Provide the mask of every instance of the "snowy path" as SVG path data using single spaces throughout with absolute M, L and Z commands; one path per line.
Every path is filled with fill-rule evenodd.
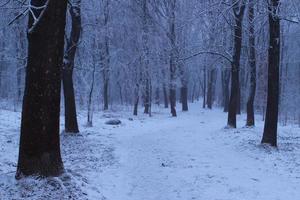
M 223 130 L 226 115 L 219 111 L 204 111 L 193 113 L 181 113 L 179 118 L 171 119 L 165 116 L 160 116 L 145 120 L 141 123 L 131 123 L 116 133 L 118 142 L 117 154 L 120 159 L 120 166 L 114 173 L 118 175 L 114 182 L 115 192 L 111 191 L 104 195 L 109 199 L 136 200 L 183 200 L 202 199 L 211 200 L 272 199 L 295 199 L 300 198 L 300 192 L 298 188 L 300 184 L 299 158 L 294 159 L 296 152 L 284 151 L 275 151 L 259 145 L 262 124 L 255 129 Z M 299 152 L 297 143 L 294 150 Z
M 224 129 L 227 115 L 219 110 L 202 110 L 195 104 L 188 113 L 179 113 L 178 118 L 170 118 L 166 110 L 159 110 L 150 118 L 142 115 L 129 121 L 130 113 L 124 112 L 118 116 L 124 123 L 120 126 L 108 126 L 103 123 L 108 119 L 102 114 L 95 115 L 94 128 L 81 127 L 82 132 L 80 137 L 62 136 L 62 152 L 68 174 L 55 182 L 63 184 L 64 193 L 70 195 L 69 199 L 142 200 L 288 200 L 300 199 L 300 129 L 292 126 L 280 127 L 279 151 L 259 145 L 263 123 L 259 122 L 255 129 L 239 128 L 235 130 Z M 9 112 L 1 111 L 0 122 L 7 121 L 6 124 L 0 124 L 0 129 L 8 134 L 4 136 L 0 134 L 2 153 L 0 157 L 0 174 L 10 173 L 14 170 L 17 154 L 18 127 L 19 115 L 10 116 Z M 3 195 L 8 199 L 7 190 L 12 194 L 19 190 L 29 189 L 22 182 L 22 187 L 14 181 L 4 182 L 0 180 L 0 200 Z M 42 199 L 38 191 L 32 189 L 31 193 L 24 195 L 30 199 L 34 196 L 38 196 Z M 33 183 L 40 186 L 45 194 L 44 187 L 46 183 Z M 244 115 L 239 120 L 240 128 L 244 123 Z M 84 116 L 80 116 L 81 124 L 84 125 Z M 12 178 L 13 174 L 5 177 L 7 180 Z M 54 198 L 51 192 L 53 199 L 63 199 L 58 196 Z M 116 116 L 118 113 L 110 113 Z M 46 192 L 51 190 L 51 186 Z M 68 199 L 65 194 L 64 199 Z

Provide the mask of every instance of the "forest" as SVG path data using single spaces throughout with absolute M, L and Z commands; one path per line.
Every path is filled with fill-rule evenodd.
M 300 29 L 300 0 L 0 0 L 0 200 L 194 200 L 291 200 L 300 199 Z

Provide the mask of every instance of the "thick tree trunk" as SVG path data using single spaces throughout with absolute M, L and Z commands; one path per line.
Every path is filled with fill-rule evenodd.
M 67 0 L 49 0 L 42 12 L 32 8 L 34 13 L 39 19 L 35 24 L 31 13 L 29 18 L 28 49 L 28 59 L 26 71 L 26 80 L 23 104 L 19 156 L 16 177 L 17 178 L 24 176 L 34 175 L 47 176 L 57 176 L 63 172 L 63 165 L 60 152 L 59 125 L 60 107 L 61 77 L 61 70 L 63 62 L 64 48 L 65 22 L 67 5 Z M 37 6 L 43 6 L 47 1 L 35 0 L 31 0 L 31 5 Z
M 65 110 L 65 132 L 70 133 L 77 133 L 79 132 L 77 120 L 76 107 L 74 91 L 73 85 L 72 72 L 67 70 L 63 70 L 63 88 L 64 92 Z
M 269 31 L 270 37 L 269 46 L 268 53 L 269 51 L 268 60 L 268 89 L 267 106 L 265 123 L 263 136 L 262 143 L 266 143 L 273 146 L 277 146 L 277 136 L 278 114 L 279 92 L 279 76 L 280 54 L 280 20 L 278 14 L 278 10 L 279 0 L 272 0 L 269 6 Z
M 250 53 L 249 57 L 250 73 L 250 91 L 247 103 L 247 115 L 246 126 L 247 126 L 251 127 L 255 125 L 254 106 L 254 102 L 256 91 L 256 59 L 255 40 L 254 20 L 254 1 L 250 0 L 249 5 L 249 14 L 248 12 L 250 30 L 249 31 L 249 39 Z
M 63 74 L 62 79 L 64 95 L 65 111 L 65 132 L 70 133 L 79 133 L 77 118 L 75 98 L 73 82 L 73 72 L 76 52 L 81 32 L 81 11 L 80 7 L 81 3 L 81 0 L 78 0 L 70 6 L 69 11 L 71 16 L 72 24 L 70 38 L 68 39 L 64 57 L 64 64 L 62 72 Z
M 235 17 L 234 36 L 234 48 L 233 59 L 231 69 L 231 91 L 229 103 L 228 122 L 228 127 L 236 128 L 236 115 L 238 110 L 240 87 L 239 79 L 240 63 L 241 52 L 242 40 L 242 24 L 245 8 L 245 3 L 243 2 L 244 3 L 240 6 L 239 4 L 235 4 L 235 7 L 233 8 Z

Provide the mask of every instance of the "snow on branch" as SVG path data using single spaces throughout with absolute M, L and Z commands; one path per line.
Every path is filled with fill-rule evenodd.
M 28 9 L 29 12 L 32 16 L 34 21 L 32 25 L 28 30 L 28 33 L 32 33 L 37 25 L 39 21 L 40 21 L 44 14 L 46 9 L 47 9 L 49 2 L 49 0 L 47 0 L 45 4 L 46 5 L 40 6 L 36 6 L 32 5 L 30 1 L 29 0 Z M 34 12 L 34 10 L 42 10 L 40 14 L 37 16 Z
M 47 0 L 45 4 L 46 5 L 40 6 L 35 6 L 31 4 L 31 1 L 29 1 L 28 5 L 25 6 L 25 10 L 21 13 L 19 14 L 7 24 L 10 25 L 12 24 L 21 17 L 27 15 L 28 13 L 31 14 L 32 17 L 34 21 L 33 22 L 32 26 L 28 28 L 28 33 L 32 33 L 34 29 L 37 25 L 40 20 L 43 16 L 45 11 L 48 6 L 49 2 L 49 0 Z M 41 10 L 40 14 L 39 15 L 35 14 L 34 10 Z
M 228 56 L 218 52 L 206 51 L 202 51 L 200 52 L 199 52 L 190 56 L 183 58 L 179 59 L 179 61 L 185 61 L 197 56 L 204 54 L 209 54 L 219 56 L 223 58 L 229 62 L 231 63 L 233 62 L 233 58 L 232 60 L 231 56 Z

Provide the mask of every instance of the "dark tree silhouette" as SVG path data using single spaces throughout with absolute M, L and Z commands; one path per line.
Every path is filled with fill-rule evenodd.
M 109 93 L 110 73 L 110 45 L 109 30 L 109 26 L 110 6 L 110 0 L 106 0 L 104 3 L 103 15 L 104 19 L 103 22 L 104 36 L 103 40 L 101 44 L 101 53 L 100 57 L 102 66 L 103 68 L 102 72 L 103 82 L 103 108 L 104 110 L 108 110 L 109 106 Z
M 64 95 L 65 111 L 65 131 L 69 133 L 77 133 L 79 132 L 77 119 L 76 108 L 73 81 L 73 75 L 75 56 L 81 32 L 81 0 L 76 0 L 69 8 L 69 12 L 71 16 L 72 23 L 70 36 L 67 40 L 67 45 L 65 50 L 63 70 L 62 79 Z
M 223 97 L 223 101 L 222 103 L 224 108 L 224 112 L 228 112 L 229 100 L 229 92 L 230 94 L 229 90 L 230 74 L 230 70 L 226 69 L 222 71 L 222 76 L 221 74 L 222 82 L 222 87 Z
M 249 2 L 248 16 L 249 20 L 249 46 L 250 51 L 249 53 L 250 77 L 250 91 L 247 103 L 247 117 L 246 126 L 250 127 L 255 125 L 254 106 L 254 102 L 256 90 L 256 58 L 255 39 L 254 20 L 254 2 L 255 1 L 251 0 Z
M 29 175 L 52 176 L 57 176 L 63 172 L 63 165 L 60 152 L 59 127 L 60 105 L 61 79 L 61 70 L 63 62 L 64 48 L 65 23 L 67 3 L 67 0 L 31 0 L 31 5 L 36 6 L 31 8 L 33 11 L 29 18 L 28 31 L 28 56 L 26 72 L 26 80 L 23 104 L 19 156 L 16 178 L 21 178 Z M 37 10 L 36 8 L 44 6 L 46 7 Z M 32 15 L 35 15 L 36 21 Z
M 176 17 L 175 13 L 176 5 L 176 0 L 171 0 L 170 3 L 170 17 L 169 15 L 170 21 L 169 23 L 170 27 L 170 33 L 169 37 L 172 49 L 171 48 L 170 59 L 170 76 L 169 95 L 170 103 L 171 113 L 173 117 L 176 117 L 177 116 L 176 107 L 176 77 L 177 61 L 176 59 L 178 55 L 176 44 L 176 30 L 175 23 Z
M 269 46 L 268 53 L 269 51 L 268 60 L 268 89 L 267 106 L 265 123 L 263 136 L 262 143 L 266 143 L 273 146 L 277 146 L 277 136 L 278 114 L 279 92 L 279 76 L 280 54 L 280 19 L 278 15 L 278 8 L 280 0 L 272 0 L 269 5 Z
M 239 81 L 240 61 L 241 54 L 242 38 L 242 24 L 246 5 L 244 0 L 242 0 L 242 4 L 241 5 L 238 3 L 234 2 L 233 11 L 235 19 L 234 34 L 234 48 L 232 65 L 231 70 L 231 91 L 229 103 L 228 118 L 228 126 L 234 128 L 236 128 L 236 115 L 239 110 L 240 85 Z

